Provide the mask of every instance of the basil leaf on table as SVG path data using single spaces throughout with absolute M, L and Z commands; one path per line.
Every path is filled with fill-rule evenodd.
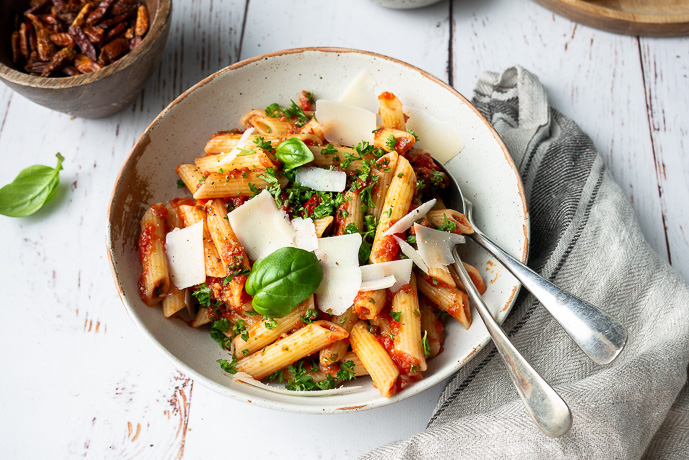
M 246 283 L 246 292 L 254 297 L 252 303 L 254 310 L 260 314 L 276 318 L 282 317 L 290 313 L 294 308 L 313 294 L 318 287 L 322 279 L 322 269 L 319 261 L 315 254 L 301 249 L 290 247 L 286 247 L 277 250 L 255 264 Z
M 56 193 L 59 183 L 59 173 L 62 169 L 63 156 L 57 152 L 58 165 L 54 168 L 42 165 L 29 166 L 20 172 L 14 181 L 0 189 L 0 214 L 12 217 L 25 217 L 35 213 L 46 203 L 52 199 Z
M 275 155 L 283 164 L 285 170 L 290 170 L 308 163 L 314 160 L 313 154 L 306 144 L 298 138 L 290 138 L 279 143 L 276 149 Z

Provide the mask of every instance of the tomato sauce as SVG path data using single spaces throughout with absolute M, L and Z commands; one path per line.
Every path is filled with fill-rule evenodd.
M 302 110 L 307 111 L 311 110 L 312 105 L 310 101 L 314 98 L 312 96 L 310 99 L 308 91 L 302 90 L 299 96 L 299 105 Z

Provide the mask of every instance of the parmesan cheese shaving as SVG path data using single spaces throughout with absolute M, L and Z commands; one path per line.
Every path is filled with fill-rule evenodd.
M 366 70 L 362 70 L 343 93 L 338 100 L 339 102 L 360 107 L 375 114 L 378 110 L 379 104 L 376 94 L 376 89 L 377 83 L 372 74 Z
M 318 240 L 314 223 L 311 218 L 302 218 L 298 217 L 291 220 L 291 225 L 295 233 L 295 243 L 296 247 L 308 251 L 315 251 L 318 247 Z
M 315 252 L 321 263 L 323 274 L 323 278 L 316 292 L 317 307 L 324 312 L 330 312 L 335 315 L 343 314 L 353 303 L 362 283 L 362 276 L 359 268 L 358 255 L 359 248 L 362 242 L 360 233 L 318 239 L 318 248 Z
M 363 281 L 360 287 L 359 291 L 371 291 L 389 288 L 396 284 L 396 279 L 394 275 L 390 275 L 382 278 L 375 279 L 368 281 Z
M 400 219 L 384 232 L 383 236 L 393 235 L 407 230 L 412 226 L 414 222 L 424 217 L 433 207 L 438 200 L 434 198 L 416 208 Z
M 271 194 L 264 190 L 256 196 L 228 214 L 229 221 L 231 226 L 249 258 L 255 260 L 263 258 L 277 250 L 284 247 L 294 247 L 295 232 L 290 225 L 284 212 L 279 210 Z
M 348 146 L 354 146 L 362 141 L 366 141 L 373 145 L 374 139 L 373 131 L 376 129 L 376 114 L 357 106 L 334 101 L 322 100 L 316 101 L 316 118 L 324 133 L 325 138 L 329 141 Z
M 346 187 L 347 176 L 345 171 L 334 171 L 316 167 L 302 167 L 296 170 L 295 180 L 303 186 L 310 188 L 317 191 L 326 191 L 343 192 Z
M 415 146 L 429 151 L 433 157 L 442 163 L 445 164 L 462 151 L 464 147 L 464 143 L 454 123 L 436 118 L 424 111 L 410 108 L 407 112 L 408 117 L 407 124 L 407 128 L 411 129 L 418 135 L 419 139 Z
M 414 264 L 425 273 L 428 275 L 429 269 L 421 256 L 417 250 L 415 250 L 412 246 L 402 239 L 396 236 L 393 236 L 397 242 L 403 254 L 413 261 Z
M 250 127 L 244 132 L 235 146 L 231 151 L 220 155 L 217 160 L 219 164 L 223 166 L 228 165 L 238 156 L 240 155 L 248 142 L 250 135 L 254 132 L 254 128 Z
M 206 277 L 203 244 L 203 234 L 204 222 L 200 221 L 185 228 L 177 228 L 166 234 L 165 249 L 173 285 L 179 290 L 205 282 Z
M 361 386 L 343 387 L 325 390 L 303 391 L 296 391 L 286 390 L 285 388 L 267 385 L 255 379 L 248 374 L 243 372 L 238 372 L 230 377 L 233 381 L 252 386 L 283 395 L 313 397 L 326 396 L 340 394 L 346 394 L 356 392 L 362 388 Z
M 416 236 L 418 251 L 426 264 L 430 268 L 439 268 L 444 267 L 454 262 L 451 251 L 453 246 L 457 244 L 461 244 L 465 242 L 464 236 L 453 233 L 437 230 L 414 223 L 414 229 Z
M 410 282 L 412 263 L 411 259 L 406 259 L 368 265 L 360 267 L 362 275 L 362 281 L 367 282 L 384 279 L 392 275 L 395 279 L 395 283 L 389 286 L 391 291 L 395 292 Z M 360 290 L 373 290 L 371 289 L 363 289 L 363 286 Z

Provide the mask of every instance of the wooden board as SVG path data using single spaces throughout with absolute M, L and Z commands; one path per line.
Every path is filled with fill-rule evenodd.
M 646 36 L 676 36 L 689 35 L 689 0 L 665 0 L 660 2 L 656 0 L 534 0 L 538 3 L 560 15 L 564 16 L 576 22 L 600 29 L 616 33 Z

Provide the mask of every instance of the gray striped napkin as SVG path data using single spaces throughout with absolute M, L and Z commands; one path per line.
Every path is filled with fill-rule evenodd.
M 505 458 L 542 459 L 567 458 L 608 459 L 652 458 L 689 459 L 689 391 L 686 383 L 689 360 L 689 289 L 677 273 L 655 254 L 644 240 L 631 207 L 595 151 L 591 141 L 576 124 L 549 106 L 544 87 L 536 77 L 521 67 L 511 67 L 501 74 L 485 73 L 478 79 L 473 102 L 503 137 L 521 173 L 530 207 L 532 231 L 529 265 L 545 277 L 613 315 L 628 328 L 629 340 L 626 348 L 614 363 L 603 367 L 592 364 L 534 298 L 524 291 L 503 327 L 522 354 L 570 405 L 575 420 L 571 432 L 556 440 L 543 435 L 530 420 L 494 347 L 489 345 L 449 381 L 424 432 L 371 452 L 364 458 L 453 459 Z

